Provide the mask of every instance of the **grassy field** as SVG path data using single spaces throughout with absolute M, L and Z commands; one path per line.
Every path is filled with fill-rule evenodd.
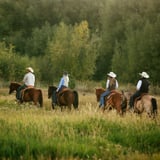
M 160 160 L 160 116 L 159 111 L 156 120 L 149 119 L 145 114 L 140 117 L 132 113 L 127 112 L 125 116 L 121 117 L 113 111 L 102 113 L 98 108 L 98 104 L 94 92 L 79 91 L 79 100 L 80 102 L 78 111 L 72 110 L 71 112 L 67 110 L 61 111 L 58 107 L 54 110 L 51 109 L 51 100 L 47 98 L 47 89 L 43 89 L 44 105 L 42 109 L 27 103 L 19 105 L 15 102 L 15 94 L 8 95 L 8 89 L 0 89 L 0 159 L 7 160 L 17 159 L 24 160 L 36 160 L 34 159 L 43 160 L 59 159 L 76 160 L 90 159 L 97 160 L 137 160 L 141 159 L 146 160 Z M 160 103 L 160 97 L 156 96 L 159 105 Z

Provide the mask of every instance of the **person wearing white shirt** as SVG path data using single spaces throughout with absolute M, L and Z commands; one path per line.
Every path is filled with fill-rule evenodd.
M 114 78 L 116 78 L 116 74 L 113 72 L 111 72 L 107 74 L 108 78 L 107 77 L 106 87 L 106 91 L 105 92 L 101 94 L 100 99 L 100 103 L 99 107 L 103 108 L 105 103 L 105 97 L 109 95 L 111 91 L 118 88 L 118 81 Z
M 149 91 L 149 87 L 150 83 L 147 79 L 149 78 L 149 75 L 145 72 L 140 73 L 138 74 L 142 77 L 138 80 L 136 87 L 136 91 L 130 98 L 129 104 L 130 108 L 130 109 L 134 107 L 134 103 L 135 99 L 139 97 L 144 93 L 148 93 Z
M 21 90 L 26 88 L 29 87 L 34 87 L 35 85 L 35 77 L 34 73 L 33 75 L 34 71 L 31 67 L 27 67 L 29 68 L 26 68 L 26 72 L 28 72 L 24 75 L 23 82 L 24 84 L 20 86 L 17 90 L 17 92 L 16 96 L 17 100 L 20 100 L 21 98 Z

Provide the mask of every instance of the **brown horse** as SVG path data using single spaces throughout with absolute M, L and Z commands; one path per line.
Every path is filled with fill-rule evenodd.
M 78 93 L 77 91 L 69 89 L 70 88 L 65 88 L 65 89 L 61 91 L 58 93 L 56 93 L 57 99 L 57 105 L 61 107 L 61 112 L 63 107 L 64 106 L 68 106 L 69 109 L 71 110 L 71 108 L 72 104 L 74 108 L 77 109 L 78 107 L 79 102 Z M 53 86 L 49 86 L 48 89 L 48 98 L 51 98 L 53 94 L 54 91 L 56 91 L 57 87 Z M 54 106 L 55 107 L 53 103 L 53 98 L 52 101 L 52 107 L 54 110 Z
M 122 91 L 121 93 L 115 90 L 114 90 L 112 91 L 111 91 L 110 95 L 106 97 L 105 98 L 105 106 L 103 110 L 104 113 L 104 110 L 111 108 L 109 107 L 116 109 L 119 114 L 124 115 L 122 114 L 126 112 L 127 104 L 127 99 L 124 95 Z M 105 89 L 103 88 L 96 88 L 96 94 L 97 102 L 101 101 L 100 100 L 100 97 L 103 92 L 105 92 Z
M 21 91 L 22 99 L 21 97 L 20 103 L 27 102 L 31 102 L 31 101 L 35 103 L 33 104 L 37 105 L 39 102 L 40 107 L 44 106 L 43 105 L 43 97 L 41 89 L 31 88 L 25 88 L 25 89 Z M 13 93 L 15 90 L 17 94 L 17 90 L 21 85 L 22 84 L 15 82 L 11 82 L 9 88 L 9 94 Z
M 155 118 L 155 117 L 157 114 L 157 101 L 155 97 L 151 95 L 147 94 L 143 94 L 143 95 L 140 96 L 142 97 L 138 97 L 135 101 L 134 106 L 134 112 L 139 114 L 143 114 L 141 113 L 146 112 L 149 117 L 151 117 Z

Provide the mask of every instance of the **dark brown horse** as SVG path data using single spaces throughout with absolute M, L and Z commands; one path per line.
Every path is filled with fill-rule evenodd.
M 27 102 L 31 102 L 31 101 L 35 103 L 33 104 L 37 105 L 39 102 L 40 107 L 44 106 L 43 105 L 43 97 L 41 89 L 31 88 L 25 88 L 25 89 L 21 91 L 22 99 L 21 97 L 20 103 Z M 17 90 L 21 85 L 22 84 L 15 82 L 11 82 L 9 88 L 9 94 L 13 93 L 15 90 L 17 94 Z
M 112 91 L 111 91 L 110 95 L 106 97 L 105 98 L 105 107 L 103 109 L 103 113 L 104 111 L 105 110 L 111 108 L 112 108 L 116 109 L 119 114 L 124 115 L 122 114 L 126 112 L 127 104 L 127 99 L 124 95 L 123 92 L 119 92 L 115 90 L 114 90 Z M 103 92 L 105 92 L 105 89 L 103 88 L 96 88 L 96 94 L 97 102 L 101 101 L 100 100 L 100 97 Z
M 61 107 L 61 112 L 63 107 L 64 106 L 68 106 L 68 107 L 71 111 L 71 107 L 73 104 L 74 109 L 78 109 L 79 101 L 78 92 L 74 90 L 68 89 L 70 88 L 66 88 L 64 89 L 58 93 L 56 93 L 57 99 L 57 105 Z M 53 94 L 54 91 L 56 91 L 57 87 L 53 86 L 49 86 L 48 89 L 48 98 L 51 98 Z M 55 107 L 53 103 L 53 98 L 52 101 L 52 107 L 54 110 L 54 106 Z

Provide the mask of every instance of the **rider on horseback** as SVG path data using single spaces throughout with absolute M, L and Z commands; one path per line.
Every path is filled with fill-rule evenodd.
M 106 84 L 106 91 L 105 92 L 101 94 L 100 99 L 100 105 L 98 106 L 103 108 L 105 103 L 104 98 L 105 100 L 106 95 L 107 97 L 111 92 L 113 90 L 118 88 L 118 81 L 114 78 L 116 78 L 116 74 L 113 72 L 111 72 L 107 74 L 108 76 Z
M 147 79 L 149 78 L 149 75 L 145 72 L 141 72 L 143 73 L 139 73 L 139 74 L 141 77 L 137 83 L 136 90 L 136 92 L 130 97 L 129 106 L 130 104 L 130 108 L 131 110 L 134 106 L 135 99 L 139 97 L 144 93 L 148 93 L 149 91 L 149 87 L 150 83 Z
M 17 92 L 16 96 L 17 100 L 21 100 L 21 90 L 22 90 L 28 87 L 34 87 L 35 83 L 35 77 L 34 73 L 33 75 L 34 71 L 31 67 L 27 67 L 29 68 L 26 68 L 26 72 L 28 72 L 24 75 L 23 82 L 24 84 L 20 86 L 17 90 Z
M 57 93 L 61 93 L 59 92 L 66 88 L 68 88 L 69 84 L 68 86 L 69 82 L 68 72 L 67 74 L 67 72 L 64 72 L 62 77 L 59 83 L 57 90 L 53 92 L 52 100 L 55 106 L 56 103 L 57 105 Z

